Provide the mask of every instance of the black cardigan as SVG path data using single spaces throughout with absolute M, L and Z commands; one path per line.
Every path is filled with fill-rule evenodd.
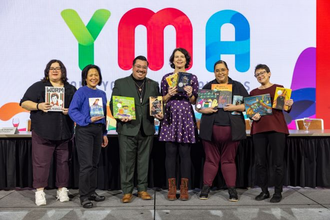
M 230 124 L 232 136 L 233 141 L 245 139 L 246 137 L 245 121 L 244 120 L 243 114 L 239 115 L 234 115 L 230 114 Z M 205 140 L 212 141 L 212 128 L 214 123 L 215 113 L 211 113 L 213 114 L 202 114 L 200 126 L 200 138 Z M 228 84 L 232 84 L 232 95 L 239 95 L 244 97 L 248 97 L 248 92 L 240 82 L 232 80 L 230 77 L 228 80 Z M 204 89 L 211 89 L 211 85 L 214 84 L 219 84 L 216 80 L 215 78 L 214 80 L 206 84 L 203 88 Z

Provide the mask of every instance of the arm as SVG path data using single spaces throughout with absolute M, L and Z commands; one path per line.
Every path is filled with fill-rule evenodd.
M 84 97 L 80 95 L 79 90 L 75 93 L 69 107 L 69 115 L 72 120 L 78 124 L 88 124 L 92 122 L 90 117 L 87 117 L 86 119 L 85 115 L 82 114 L 82 110 L 83 106 L 82 106 L 84 101 Z

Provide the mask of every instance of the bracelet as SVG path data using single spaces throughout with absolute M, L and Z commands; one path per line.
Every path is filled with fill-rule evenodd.
M 36 106 L 37 110 L 41 110 L 38 108 L 39 103 L 38 102 Z

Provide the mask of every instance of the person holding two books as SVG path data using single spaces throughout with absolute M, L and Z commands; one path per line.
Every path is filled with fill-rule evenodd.
M 276 203 L 281 201 L 282 197 L 284 170 L 284 155 L 286 144 L 286 137 L 289 133 L 283 112 L 284 111 L 272 108 L 272 115 L 264 115 L 262 116 L 258 113 L 252 116 L 253 124 L 252 122 L 251 133 L 253 140 L 255 152 L 256 170 L 258 179 L 257 180 L 258 184 L 261 188 L 262 192 L 254 198 L 258 201 L 264 200 L 270 198 L 270 195 L 268 189 L 268 163 L 271 155 L 273 163 L 275 192 L 269 202 Z M 282 85 L 272 84 L 270 81 L 271 73 L 269 67 L 264 64 L 260 64 L 255 67 L 254 75 L 260 84 L 260 86 L 250 92 L 251 96 L 266 94 L 269 93 L 273 104 L 276 87 L 283 87 Z M 294 100 L 290 99 L 284 102 L 284 106 L 287 106 L 287 111 L 290 112 Z M 267 146 L 269 145 L 272 154 L 268 154 Z
M 214 179 L 218 172 L 219 162 L 221 163 L 221 170 L 227 186 L 229 195 L 229 201 L 235 202 L 238 201 L 238 195 L 236 189 L 236 166 L 235 159 L 239 141 L 246 138 L 245 121 L 242 113 L 240 114 L 236 114 L 245 110 L 244 104 L 235 105 L 233 104 L 227 104 L 222 108 L 215 108 L 211 107 L 205 108 L 196 108 L 196 110 L 202 114 L 200 126 L 200 137 L 202 141 L 205 153 L 205 160 L 203 178 L 203 187 L 200 195 L 200 199 L 204 200 L 208 199 L 209 193 Z M 232 95 L 247 97 L 248 93 L 244 87 L 240 82 L 232 80 L 229 76 L 229 71 L 226 61 L 219 60 L 214 65 L 214 69 L 215 79 L 205 85 L 202 89 L 211 89 L 213 84 L 228 85 L 232 85 Z
M 56 165 L 56 186 L 58 187 L 57 198 L 60 202 L 65 202 L 69 201 L 68 193 L 69 177 L 69 168 L 70 146 L 74 128 L 74 123 L 68 115 L 68 108 L 75 92 L 76 88 L 68 83 L 66 68 L 62 62 L 54 59 L 48 62 L 44 71 L 44 78 L 40 81 L 35 83 L 29 87 L 20 102 L 21 106 L 30 112 L 32 137 L 32 157 L 33 179 L 33 187 L 37 189 L 35 193 L 35 202 L 37 206 L 46 205 L 46 199 L 44 189 L 48 185 L 49 170 L 54 153 L 57 159 L 53 161 Z M 63 108 L 59 111 L 51 111 L 52 106 L 50 102 L 45 102 L 45 87 L 64 87 L 64 99 Z
M 174 68 L 174 72 L 164 75 L 161 82 L 161 91 L 165 105 L 164 114 L 164 118 L 161 122 L 160 128 L 159 141 L 165 141 L 166 156 L 165 163 L 166 171 L 169 185 L 168 198 L 170 200 L 176 200 L 176 165 L 177 155 L 179 152 L 180 158 L 181 181 L 180 190 L 180 199 L 184 201 L 189 199 L 188 190 L 188 183 L 191 173 L 191 158 L 190 156 L 191 144 L 196 143 L 196 135 L 197 131 L 194 111 L 192 107 L 196 100 L 199 85 L 197 76 L 186 72 L 186 70 L 190 65 L 191 58 L 187 50 L 180 48 L 176 48 L 169 59 L 171 67 Z M 177 75 L 178 75 L 178 80 L 166 80 Z M 177 84 L 172 85 L 172 81 L 177 82 Z M 170 82 L 171 86 L 167 83 Z
M 82 80 L 81 78 L 82 86 L 75 94 L 69 108 L 69 115 L 76 124 L 75 134 L 76 146 L 80 168 L 79 177 L 79 189 L 81 204 L 84 208 L 91 208 L 95 205 L 91 201 L 99 202 L 105 200 L 105 196 L 101 196 L 96 193 L 97 183 L 97 170 L 101 151 L 101 147 L 106 147 L 108 143 L 106 124 L 106 107 L 107 99 L 104 91 L 97 89 L 97 85 L 101 85 L 102 81 L 101 69 L 95 65 L 87 65 L 82 71 Z M 103 109 L 99 109 L 95 111 L 93 104 L 101 105 L 102 102 Z

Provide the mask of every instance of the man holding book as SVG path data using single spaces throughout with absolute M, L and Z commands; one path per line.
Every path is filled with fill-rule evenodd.
M 144 200 L 150 200 L 151 197 L 147 191 L 149 159 L 155 131 L 154 124 L 154 117 L 150 116 L 149 109 L 149 96 L 160 96 L 158 83 L 146 77 L 148 66 L 148 60 L 143 56 L 138 56 L 133 61 L 133 71 L 130 76 L 116 80 L 113 90 L 110 106 L 113 116 L 115 108 L 114 107 L 114 96 L 123 98 L 128 97 L 133 97 L 135 101 L 135 120 L 131 117 L 125 117 L 117 118 L 117 125 L 116 130 L 118 134 L 119 144 L 121 183 L 121 188 L 124 195 L 121 201 L 124 203 L 130 203 L 133 197 L 132 193 L 134 186 L 134 176 L 135 166 L 137 166 L 137 183 L 138 197 Z M 158 119 L 162 119 L 163 117 L 162 112 L 154 116 Z

